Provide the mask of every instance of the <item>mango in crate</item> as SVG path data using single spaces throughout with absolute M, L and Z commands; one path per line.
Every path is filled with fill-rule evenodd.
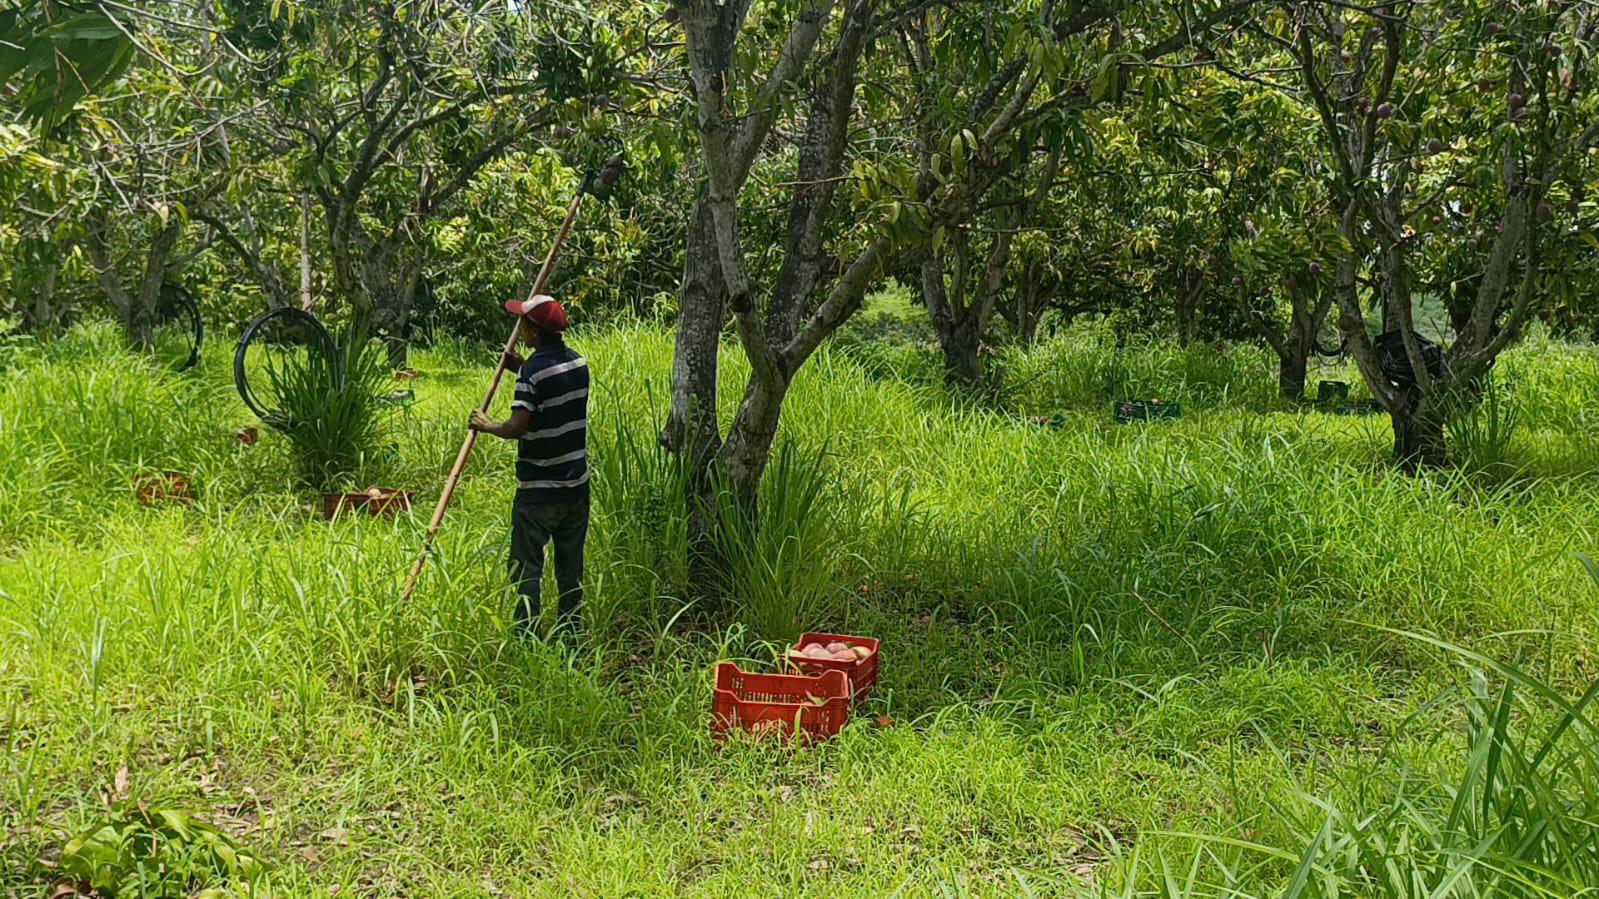
M 832 654 L 824 647 L 819 643 L 811 643 L 798 650 L 790 650 L 790 654 L 812 659 L 821 659 L 832 658 Z

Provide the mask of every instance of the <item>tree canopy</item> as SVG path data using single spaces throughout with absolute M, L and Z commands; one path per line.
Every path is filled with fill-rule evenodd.
M 297 305 L 368 322 L 399 364 L 410 341 L 439 330 L 479 338 L 494 331 L 496 299 L 525 288 L 581 171 L 620 151 L 630 162 L 627 180 L 579 234 L 553 285 L 586 315 L 662 314 L 679 334 L 665 442 L 704 470 L 723 469 L 747 496 L 759 480 L 789 383 L 818 347 L 892 278 L 928 309 L 951 380 L 979 384 L 992 347 L 1033 340 L 1041 322 L 1091 313 L 1188 341 L 1255 339 L 1276 352 L 1284 395 L 1303 395 L 1307 359 L 1318 349 L 1346 347 L 1396 426 L 1396 452 L 1409 459 L 1436 455 L 1440 403 L 1474 384 L 1532 317 L 1571 330 L 1591 322 L 1599 103 L 1594 98 L 1596 11 L 1584 2 L 1426 4 L 1221 1 L 1131 4 L 890 0 L 679 0 L 651 5 L 471 4 L 375 0 L 163 0 L 135 5 L 28 0 L 0 15 L 0 73 L 9 112 L 0 129 L 0 191 L 5 192 L 3 311 L 27 328 L 46 329 L 100 309 L 117 316 L 134 343 L 147 343 L 160 286 L 176 279 L 200 284 L 208 317 L 227 322 L 272 306 Z M 752 366 L 732 422 L 716 422 L 716 347 L 732 334 Z M 1448 315 L 1446 372 L 1429 371 L 1412 309 L 1427 300 Z M 1384 346 L 1407 358 L 1417 383 L 1399 385 L 1382 371 Z

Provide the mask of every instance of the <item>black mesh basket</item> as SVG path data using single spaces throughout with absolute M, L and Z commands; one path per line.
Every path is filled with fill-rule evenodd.
M 1415 385 L 1418 381 L 1405 348 L 1401 331 L 1389 331 L 1378 336 L 1375 341 L 1379 365 L 1384 375 L 1393 383 L 1402 387 Z M 1442 377 L 1446 370 L 1442 348 L 1416 332 L 1414 338 L 1420 348 L 1423 361 L 1429 374 L 1434 378 Z

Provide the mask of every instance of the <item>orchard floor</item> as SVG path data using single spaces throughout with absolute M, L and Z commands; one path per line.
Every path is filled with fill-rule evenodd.
M 1215 384 L 1185 368 L 1185 418 L 1169 424 L 1117 427 L 1091 386 L 1104 352 L 1061 350 L 1044 371 L 1064 384 L 1058 406 L 1028 380 L 1021 412 L 1066 411 L 1058 430 L 960 403 L 837 348 L 804 371 L 786 410 L 784 439 L 823 457 L 822 529 L 807 528 L 754 594 L 803 590 L 818 629 L 878 635 L 885 644 L 879 693 L 837 739 L 806 751 L 709 738 L 710 676 L 718 660 L 770 666 L 778 650 L 743 600 L 683 612 L 682 533 L 671 468 L 652 448 L 667 393 L 670 335 L 645 325 L 579 334 L 574 342 L 591 360 L 596 509 L 589 564 L 590 645 L 574 654 L 512 636 L 502 563 L 512 480 L 508 445 L 480 445 L 416 597 L 401 605 L 399 587 L 487 369 L 460 347 L 416 353 L 418 403 L 392 420 L 393 445 L 355 483 L 417 488 L 417 510 L 395 520 L 316 520 L 276 433 L 244 448 L 231 435 L 249 420 L 230 387 L 226 349 L 209 353 L 199 373 L 172 374 L 123 354 L 100 328 L 22 353 L 0 377 L 0 884 L 5 897 L 49 895 L 62 843 L 119 799 L 187 810 L 229 832 L 270 864 L 255 895 L 378 896 L 1277 895 L 1323 823 L 1314 798 L 1354 811 L 1399 775 L 1446 783 L 1465 761 L 1459 694 L 1475 662 L 1418 634 L 1512 663 L 1565 696 L 1581 694 L 1599 660 L 1599 593 L 1575 553 L 1599 551 L 1599 441 L 1574 414 L 1599 396 L 1594 352 L 1550 344 L 1517 352 L 1523 426 L 1502 473 L 1403 475 L 1386 466 L 1387 421 L 1273 408 L 1271 368 L 1244 349 Z M 148 470 L 179 470 L 196 485 L 196 502 L 141 507 L 129 478 Z M 742 370 L 729 350 L 723 398 L 736 401 Z M 1159 378 L 1165 357 L 1133 358 Z

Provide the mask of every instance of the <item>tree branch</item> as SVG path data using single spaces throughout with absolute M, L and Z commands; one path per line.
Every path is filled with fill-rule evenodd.
M 761 144 L 769 133 L 782 104 L 777 102 L 786 84 L 796 77 L 809 58 L 834 6 L 835 0 L 815 0 L 812 4 L 801 11 L 791 28 L 783 49 L 763 85 L 752 100 L 750 114 L 743 122 L 732 142 L 731 151 L 739 171 L 747 173 Z
M 283 288 L 281 279 L 275 270 L 265 262 L 255 250 L 247 246 L 235 233 L 226 222 L 209 210 L 201 209 L 193 211 L 194 218 L 210 227 L 219 239 L 228 246 L 254 276 L 268 296 L 268 302 L 274 306 L 288 305 L 287 294 Z
M 451 179 L 435 191 L 425 187 L 418 199 L 416 210 L 418 219 L 426 220 L 447 204 L 453 196 L 466 186 L 484 166 L 501 156 L 521 136 L 515 131 L 509 131 L 489 143 L 468 161 L 459 165 Z
M 109 246 L 106 237 L 106 224 L 103 211 L 95 207 L 86 214 L 85 240 L 96 275 L 102 289 L 120 317 L 126 319 L 131 309 L 131 300 L 116 273 L 114 265 L 110 258 Z
M 790 371 L 795 370 L 812 354 L 822 341 L 832 334 L 859 309 L 867 287 L 880 271 L 889 268 L 891 260 L 901 265 L 917 261 L 917 257 L 901 254 L 894 260 L 893 240 L 885 235 L 876 238 L 855 257 L 832 288 L 827 298 L 812 315 L 805 326 L 783 351 L 782 356 Z

